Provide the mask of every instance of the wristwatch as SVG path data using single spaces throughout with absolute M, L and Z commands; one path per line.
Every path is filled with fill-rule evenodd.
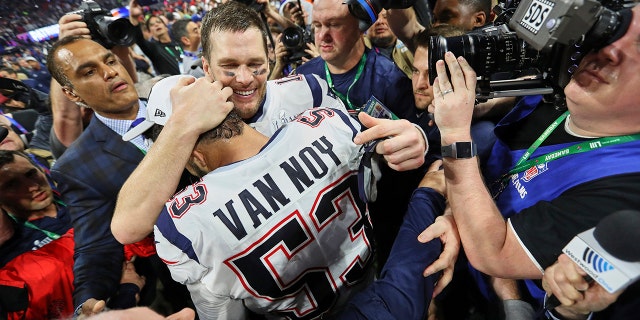
M 466 159 L 475 157 L 477 154 L 477 145 L 473 142 L 455 142 L 449 145 L 441 147 L 441 151 L 442 157 L 447 157 L 457 159 Z

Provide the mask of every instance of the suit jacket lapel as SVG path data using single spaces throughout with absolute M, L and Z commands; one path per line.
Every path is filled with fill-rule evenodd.
M 124 160 L 137 165 L 144 157 L 144 153 L 133 144 L 127 141 L 123 141 L 122 137 L 108 127 L 101 121 L 98 119 L 93 119 L 89 125 L 94 127 L 92 131 L 96 142 L 101 143 L 104 151 Z

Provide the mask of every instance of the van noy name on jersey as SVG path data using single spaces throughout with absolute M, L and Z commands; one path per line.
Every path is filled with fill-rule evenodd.
M 224 207 L 220 207 L 212 212 L 213 216 L 219 219 L 234 236 L 239 240 L 247 235 L 246 227 L 252 227 L 256 229 L 276 212 L 291 203 L 291 198 L 298 199 L 303 192 L 313 185 L 315 181 L 321 179 L 331 172 L 330 167 L 340 166 L 341 162 L 338 155 L 334 150 L 334 146 L 326 136 L 322 136 L 308 146 L 303 148 L 276 167 L 271 165 L 269 172 L 253 182 L 250 188 L 245 188 L 226 202 L 219 198 L 213 200 L 217 205 L 224 203 Z M 209 186 L 202 182 L 193 186 L 195 195 L 193 194 L 179 200 L 180 195 L 173 199 L 169 210 L 172 217 L 178 218 L 187 212 L 192 205 L 205 202 L 207 192 L 212 193 L 212 190 L 206 190 Z M 224 196 L 224 194 L 215 193 L 215 197 Z

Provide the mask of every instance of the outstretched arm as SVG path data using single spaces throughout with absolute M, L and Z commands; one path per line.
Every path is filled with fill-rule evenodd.
M 424 133 L 421 128 L 404 119 L 396 120 L 374 118 L 362 111 L 358 116 L 361 123 L 368 129 L 358 134 L 354 139 L 355 144 L 363 144 L 378 139 L 385 139 L 376 144 L 376 152 L 384 157 L 389 167 L 397 171 L 403 171 L 415 169 L 421 166 L 424 162 L 424 156 L 429 147 Z
M 83 127 L 81 107 L 72 102 L 65 96 L 59 83 L 54 79 L 52 79 L 51 84 L 50 96 L 53 118 L 53 132 L 59 141 L 66 147 L 67 147 L 80 136 L 83 130 Z
M 407 9 L 391 9 L 387 10 L 387 20 L 392 31 L 405 45 L 412 53 L 416 51 L 412 40 L 414 35 L 426 28 L 420 24 L 417 19 L 416 14 L 413 8 L 409 8 Z
M 185 166 L 200 134 L 220 124 L 234 105 L 226 101 L 232 92 L 230 88 L 223 88 L 220 82 L 211 82 L 206 77 L 196 80 L 191 77 L 185 77 L 179 80 L 178 85 L 171 90 L 171 101 L 173 108 L 173 113 L 158 138 L 140 164 L 127 180 L 120 191 L 111 226 L 112 233 L 119 242 L 126 244 L 139 241 L 153 231 L 153 226 L 166 201 L 172 197 L 176 189 Z
M 441 243 L 437 239 L 424 243 L 420 243 L 417 238 L 422 231 L 434 222 L 435 217 L 443 211 L 445 206 L 445 200 L 438 190 L 427 188 L 418 188 L 414 193 L 388 259 L 381 273 L 381 277 L 351 300 L 337 319 L 425 319 L 430 302 L 433 295 L 434 286 L 437 279 L 435 274 L 424 278 L 422 271 L 426 265 L 433 263 L 441 253 Z
M 507 224 L 485 186 L 476 158 L 467 159 L 443 158 L 447 188 L 447 193 L 465 252 L 472 265 L 479 270 L 493 276 L 505 278 L 540 278 L 542 274 L 529 257 L 520 243 L 513 229 Z M 440 130 L 442 145 L 445 146 L 457 142 L 471 141 L 470 127 L 475 101 L 476 74 L 463 57 L 456 58 L 451 52 L 445 53 L 445 59 L 451 73 L 451 82 L 445 71 L 444 61 L 438 61 L 436 67 L 438 76 L 434 82 L 434 98 L 433 102 L 435 121 Z M 495 260 L 504 262 L 496 264 Z

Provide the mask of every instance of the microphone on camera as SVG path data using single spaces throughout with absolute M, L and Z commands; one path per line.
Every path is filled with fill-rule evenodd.
M 583 232 L 574 237 L 562 251 L 587 273 L 584 279 L 591 283 L 595 281 L 611 294 L 625 288 L 640 278 L 640 246 L 636 245 L 640 242 L 640 211 L 632 210 L 622 210 L 614 213 L 602 219 L 596 227 Z M 559 299 L 550 294 L 545 304 L 545 310 L 551 310 L 560 305 Z

